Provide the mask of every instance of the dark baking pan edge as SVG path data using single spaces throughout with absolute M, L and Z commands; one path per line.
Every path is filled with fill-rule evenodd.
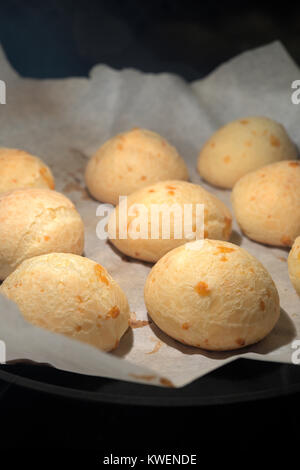
M 285 364 L 263 363 L 266 370 L 273 368 L 272 376 L 273 386 L 267 387 L 260 390 L 253 390 L 239 391 L 235 393 L 222 393 L 217 394 L 209 393 L 205 396 L 201 393 L 203 384 L 207 385 L 211 381 L 213 386 L 212 390 L 220 389 L 223 385 L 218 382 L 221 369 L 233 367 L 237 367 L 238 361 L 252 362 L 252 369 L 256 367 L 260 368 L 262 363 L 258 361 L 239 359 L 181 388 L 172 389 L 121 381 L 112 379 L 90 378 L 99 384 L 99 389 L 92 391 L 63 386 L 38 380 L 6 371 L 0 368 L 0 378 L 5 382 L 45 393 L 72 399 L 110 404 L 139 406 L 176 407 L 219 405 L 239 403 L 256 400 L 279 397 L 296 393 L 300 391 L 300 368 Z M 299 380 L 295 383 L 288 383 L 287 377 L 293 371 Z M 75 375 L 68 372 L 59 371 L 60 374 L 68 374 Z M 100 387 L 107 388 L 111 391 L 102 391 Z M 232 385 L 237 380 L 233 376 Z M 37 364 L 32 367 L 42 367 Z M 231 381 L 230 374 L 227 380 Z M 275 375 L 278 374 L 278 381 Z M 217 374 L 217 381 L 214 379 Z M 277 386 L 273 384 L 279 382 Z

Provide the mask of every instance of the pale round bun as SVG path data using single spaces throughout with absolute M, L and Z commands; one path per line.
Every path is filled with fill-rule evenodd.
M 111 242 L 123 253 L 134 258 L 150 262 L 155 262 L 169 251 L 191 240 L 191 238 L 184 237 L 184 224 L 185 220 L 184 209 L 185 204 L 192 204 L 192 229 L 195 234 L 197 231 L 197 239 L 201 237 L 201 233 L 198 231 L 196 215 L 196 208 L 197 204 L 204 204 L 204 228 L 202 237 L 228 240 L 231 234 L 232 218 L 231 214 L 227 207 L 216 197 L 198 185 L 183 181 L 171 180 L 154 184 L 135 192 L 128 196 L 127 201 L 127 219 L 126 238 L 122 239 L 120 233 L 120 211 L 123 215 L 122 205 L 118 205 L 112 213 L 109 220 L 108 227 L 108 232 Z M 158 235 L 156 240 L 151 235 L 155 227 L 152 226 L 151 214 L 153 205 L 164 205 L 169 208 L 176 203 L 182 212 L 182 225 L 179 221 L 176 226 L 182 226 L 182 238 L 175 238 L 174 227 L 174 217 L 171 216 L 170 236 L 169 239 L 163 238 L 162 225 L 162 217 L 156 226 Z M 148 218 L 148 239 L 136 239 L 129 233 L 133 228 L 136 215 L 140 211 L 134 209 L 136 204 L 141 204 L 145 207 Z M 116 229 L 114 237 L 114 221 L 116 221 Z
M 54 189 L 55 185 L 53 176 L 49 167 L 45 165 L 41 159 L 22 150 L 9 148 L 0 148 L 0 193 L 22 188 L 45 188 Z
M 118 135 L 107 141 L 96 153 L 90 160 L 86 168 L 85 179 L 87 187 L 92 196 L 99 201 L 114 204 L 118 204 L 120 195 L 127 195 L 141 188 L 153 183 L 169 179 L 188 180 L 188 171 L 183 159 L 179 155 L 176 149 L 157 133 L 144 129 L 135 128 L 130 131 Z
M 288 257 L 288 270 L 290 279 L 293 285 L 299 296 L 300 296 L 300 236 L 295 240 L 291 250 Z
M 252 171 L 269 164 L 283 160 L 291 160 L 297 158 L 297 149 L 289 137 L 282 125 L 271 119 L 264 117 L 247 117 L 229 123 L 215 132 L 205 144 L 200 153 L 198 159 L 198 170 L 203 179 L 216 186 L 224 188 L 232 188 L 239 178 Z
M 46 253 L 59 252 L 82 254 L 84 242 L 84 228 L 82 219 L 71 201 L 63 195 L 54 191 L 46 189 L 24 189 L 1 194 L 0 199 L 0 279 L 4 279 L 25 259 Z
M 246 175 L 237 182 L 232 192 L 232 203 L 237 221 L 244 233 L 250 238 L 256 241 L 270 245 L 279 246 L 292 246 L 296 237 L 300 235 L 300 163 L 295 161 L 281 161 L 267 166 Z
M 243 249 L 231 243 L 213 240 L 204 240 L 202 248 L 198 247 L 199 241 L 189 243 L 173 250 L 160 259 L 150 272 L 145 285 L 145 303 L 152 320 L 168 335 L 185 344 L 209 350 L 232 350 L 258 342 L 270 332 L 279 318 L 280 309 L 278 292 L 272 278 L 259 261 Z
M 92 345 L 102 350 L 108 351 L 116 347 L 120 339 L 127 329 L 129 321 L 129 308 L 126 296 L 119 286 L 102 266 L 91 260 L 74 254 L 52 253 L 25 260 L 3 283 L 0 292 L 16 302 L 25 318 L 32 324 Z

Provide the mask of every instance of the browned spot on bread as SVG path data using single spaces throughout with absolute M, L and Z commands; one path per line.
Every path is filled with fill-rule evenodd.
M 230 217 L 225 216 L 224 221 L 225 226 L 224 227 L 222 231 L 223 237 L 226 238 L 228 237 L 231 230 L 232 220 Z
M 172 190 L 171 190 L 169 191 L 168 192 L 169 195 L 173 195 L 176 193 Z
M 156 191 L 153 189 L 149 189 L 148 192 L 153 193 Z
M 253 131 L 252 129 L 251 134 L 255 136 L 257 135 L 257 132 L 254 130 Z
M 241 338 L 239 338 L 236 340 L 236 344 L 238 344 L 240 346 L 244 346 L 245 344 L 245 340 Z
M 277 137 L 272 134 L 271 134 L 269 138 L 270 144 L 275 147 L 279 147 L 281 145 L 280 141 Z
M 174 388 L 174 385 L 169 379 L 165 378 L 161 378 L 160 381 L 161 384 L 167 387 Z
M 76 332 L 80 332 L 82 329 L 83 328 L 79 325 L 76 325 L 75 330 Z
M 265 129 L 264 130 L 262 134 L 263 136 L 267 135 L 268 131 L 269 130 Z
M 133 253 L 136 255 L 134 256 L 140 256 L 140 253 L 138 252 Z
M 142 175 L 140 179 L 143 181 L 144 181 L 148 178 L 147 177 L 143 175 L 143 177 Z
M 164 148 L 167 144 L 166 143 L 166 142 L 167 141 L 162 140 L 161 143 Z
M 189 329 L 190 326 L 188 322 L 186 322 L 182 324 L 182 329 L 186 330 Z
M 114 348 L 112 349 L 116 349 L 119 345 L 119 341 L 117 338 L 114 345 Z
M 250 266 L 249 271 L 252 273 L 254 273 L 254 269 L 251 267 Z
M 120 143 L 117 145 L 117 149 L 121 151 L 122 151 L 124 147 L 122 143 Z
M 231 159 L 229 155 L 226 155 L 223 159 L 225 163 L 229 163 Z
M 10 182 L 17 183 L 17 179 L 14 178 L 10 180 L 12 181 Z
M 278 259 L 283 262 L 286 262 L 287 260 L 287 259 L 281 256 L 278 256 Z
M 250 199 L 250 201 L 255 201 L 256 199 L 256 197 L 255 196 L 251 196 Z
M 132 171 L 132 167 L 128 166 L 127 169 L 130 173 Z
M 158 340 L 156 340 L 156 343 L 152 351 L 145 353 L 148 354 L 153 354 L 157 352 L 158 352 L 162 345 L 162 342 Z
M 81 296 L 79 294 L 78 296 L 77 294 L 76 299 L 79 303 L 83 303 L 83 300 Z
M 41 176 L 47 184 L 48 185 L 50 189 L 54 189 L 54 183 L 51 177 L 50 176 L 48 171 L 46 167 L 41 167 L 39 170 L 39 172 Z
M 290 162 L 287 164 L 291 167 L 298 167 L 300 165 L 299 162 Z
M 229 253 L 234 252 L 237 250 L 235 249 L 230 247 L 222 246 L 218 246 L 217 249 L 218 251 L 213 254 L 225 253 Z
M 252 141 L 248 140 L 247 141 L 246 140 L 244 144 L 246 145 L 244 146 L 251 147 L 252 145 Z
M 240 123 L 244 125 L 248 124 L 249 122 L 249 121 L 245 119 L 241 119 L 243 120 L 240 120 Z
M 210 289 L 208 288 L 208 284 L 206 282 L 200 281 L 195 287 L 194 285 L 194 290 L 201 296 L 208 296 L 210 293 Z
M 50 236 L 46 235 L 45 234 L 44 239 L 45 241 L 49 241 L 50 240 Z
M 228 258 L 227 257 L 223 255 L 220 259 L 223 263 L 224 262 L 228 261 Z
M 262 299 L 260 302 L 260 308 L 263 312 L 265 309 L 265 303 Z
M 116 318 L 118 317 L 120 313 L 120 310 L 116 305 L 114 306 L 107 312 L 106 317 L 107 318 Z
M 166 189 L 175 190 L 176 188 L 176 187 L 172 185 L 168 185 L 167 184 Z
M 210 144 L 211 148 L 214 148 L 216 144 L 214 143 L 216 142 L 213 142 Z
M 204 231 L 204 238 L 208 238 L 208 231 L 206 228 Z
M 98 264 L 94 266 L 95 273 L 98 279 L 102 282 L 107 285 L 109 285 L 109 282 L 106 276 L 105 277 L 105 272 L 103 267 L 100 265 Z
M 292 242 L 290 238 L 287 236 L 283 236 L 281 239 L 281 243 L 286 246 L 291 246 Z

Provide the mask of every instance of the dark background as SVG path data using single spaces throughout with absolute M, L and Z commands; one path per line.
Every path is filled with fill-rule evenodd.
M 87 75 L 94 64 L 105 63 L 115 68 L 134 67 L 146 72 L 174 72 L 189 80 L 203 77 L 221 63 L 249 48 L 254 48 L 277 39 L 281 40 L 295 60 L 300 64 L 300 4 L 273 3 L 262 7 L 261 2 L 237 2 L 158 0 L 151 1 L 133 0 L 88 1 L 82 2 L 68 0 L 36 1 L 0 1 L 0 40 L 10 61 L 19 73 L 26 77 L 49 78 Z M 268 452 L 282 451 L 282 439 L 288 439 L 290 454 L 295 448 L 292 444 L 298 436 L 297 428 L 300 418 L 299 394 L 246 403 L 183 408 L 165 408 L 104 405 L 66 399 L 27 389 L 0 381 L 0 414 L 1 420 L 0 449 L 28 449 L 31 458 L 37 449 L 52 450 L 44 454 L 45 459 L 55 456 L 59 449 L 68 449 L 68 459 L 79 459 L 81 450 L 87 451 L 94 448 L 98 454 L 120 451 L 121 455 L 134 455 L 134 450 L 141 452 L 151 450 L 157 453 L 163 450 L 189 451 L 202 455 L 205 450 L 214 447 L 210 462 L 214 463 L 222 443 L 227 445 L 227 452 L 220 455 L 242 465 L 258 452 L 269 436 L 274 445 L 263 445 Z M 244 455 L 243 460 L 237 460 L 237 447 L 248 446 L 253 451 Z M 10 458 L 24 458 L 24 453 L 14 452 Z
M 0 0 L 0 39 L 10 60 L 16 69 L 24 76 L 43 78 L 87 75 L 93 64 L 104 63 L 116 68 L 135 67 L 146 72 L 163 72 L 167 71 L 177 73 L 189 80 L 203 77 L 221 63 L 249 48 L 254 48 L 277 39 L 281 40 L 295 60 L 300 64 L 300 2 L 259 2 L 255 1 L 177 0 L 88 0 L 84 1 L 64 0 L 40 1 Z

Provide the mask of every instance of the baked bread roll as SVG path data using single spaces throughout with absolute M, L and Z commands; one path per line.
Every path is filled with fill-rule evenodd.
M 103 267 L 91 260 L 74 254 L 52 253 L 25 260 L 3 283 L 0 292 L 17 303 L 25 319 L 34 325 L 53 331 L 90 344 L 104 351 L 108 351 L 116 347 L 120 339 L 127 329 L 129 320 L 129 308 L 126 296 L 122 290 Z
M 224 188 L 232 188 L 239 179 L 247 173 L 269 164 L 282 160 L 289 160 L 297 158 L 297 149 L 287 134 L 283 126 L 275 121 L 265 117 L 247 117 L 229 123 L 221 128 L 210 137 L 200 152 L 198 159 L 198 170 L 203 179 L 216 186 Z
M 197 238 L 211 238 L 228 240 L 231 234 L 232 217 L 230 212 L 223 202 L 198 185 L 182 181 L 171 180 L 157 183 L 130 194 L 127 199 L 127 212 L 122 204 L 118 205 L 111 214 L 108 225 L 108 235 L 113 245 L 126 255 L 145 261 L 155 262 L 169 251 L 191 240 L 191 238 L 185 236 L 184 226 L 186 222 L 185 206 L 191 205 L 191 229 Z M 148 238 L 134 238 L 130 231 L 134 228 L 137 216 L 142 215 L 144 210 L 147 220 L 146 225 L 146 234 Z M 155 217 L 155 211 L 165 206 L 170 212 L 169 235 L 163 233 L 163 217 Z M 203 234 L 199 233 L 197 223 L 197 207 L 200 203 L 204 205 L 204 227 Z M 127 216 L 127 224 L 125 228 L 125 238 L 121 232 L 121 225 L 124 215 Z M 182 217 L 177 219 L 177 211 L 171 212 L 174 205 L 179 209 Z M 181 234 L 175 233 L 180 226 Z M 157 239 L 152 235 L 157 231 Z
M 99 201 L 114 204 L 119 204 L 119 195 L 127 195 L 143 187 L 156 182 L 169 179 L 188 180 L 188 171 L 183 159 L 179 155 L 176 149 L 157 133 L 144 129 L 135 128 L 128 132 L 122 133 L 105 142 L 90 160 L 86 168 L 85 179 L 87 187 L 92 196 Z
M 288 257 L 288 270 L 290 279 L 295 289 L 299 296 L 300 296 L 300 236 L 295 240 L 291 250 Z
M 259 261 L 239 246 L 226 242 L 206 239 L 201 248 L 196 246 L 200 241 L 188 243 L 169 252 L 155 264 L 148 277 L 145 286 L 145 303 L 152 320 L 168 335 L 185 344 L 209 350 L 234 350 L 258 342 L 270 332 L 279 318 L 280 310 L 278 293 L 272 278 Z
M 45 188 L 54 189 L 55 185 L 53 176 L 50 169 L 45 165 L 41 159 L 22 150 L 7 148 L 0 148 L 0 193 L 22 188 Z
M 232 202 L 235 215 L 238 223 L 245 234 L 250 238 L 256 241 L 270 245 L 281 246 L 291 246 L 296 237 L 300 235 L 300 163 L 297 161 L 282 161 L 262 168 L 246 175 L 237 182 L 232 191 Z
M 23 189 L 0 194 L 0 280 L 4 279 L 25 259 L 42 254 L 53 252 L 68 252 L 78 254 L 82 254 L 84 242 L 84 228 L 82 219 L 71 201 L 63 195 L 54 191 L 46 189 Z

